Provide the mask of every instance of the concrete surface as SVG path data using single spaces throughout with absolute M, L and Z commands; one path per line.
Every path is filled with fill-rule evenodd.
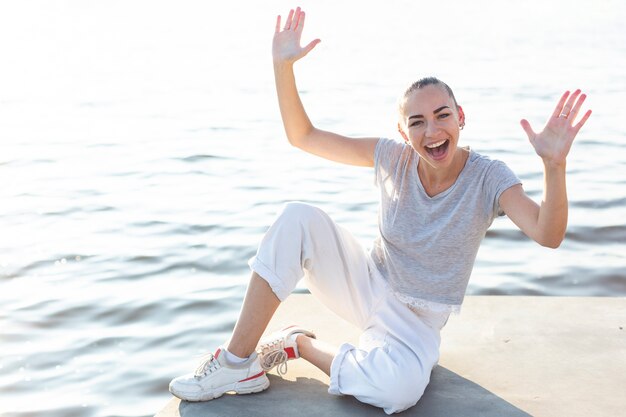
M 460 315 L 451 317 L 443 331 L 440 363 L 433 372 L 431 383 L 418 405 L 398 415 L 405 416 L 453 417 L 494 416 L 626 416 L 626 298 L 470 296 L 466 298 Z M 352 397 L 338 397 L 327 394 L 328 377 L 304 360 L 289 361 L 289 371 L 283 379 L 273 371 L 269 376 L 272 385 L 266 392 L 249 395 L 225 395 L 220 399 L 203 403 L 189 403 L 173 398 L 155 417 L 312 416 L 386 416 L 382 410 L 360 403 Z M 286 324 L 297 323 L 313 329 L 320 339 L 336 343 L 358 340 L 359 331 L 335 316 L 310 295 L 293 294 L 279 309 L 267 331 L 279 328 Z

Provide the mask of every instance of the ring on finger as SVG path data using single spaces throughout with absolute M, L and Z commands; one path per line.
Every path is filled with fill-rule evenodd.
M 562 113 L 559 115 L 559 119 L 560 117 L 567 118 L 568 116 L 568 114 L 564 113 Z

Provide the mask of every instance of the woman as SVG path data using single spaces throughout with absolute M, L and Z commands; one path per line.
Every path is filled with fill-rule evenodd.
M 302 203 L 288 203 L 262 241 L 256 256 L 249 262 L 253 272 L 241 313 L 229 343 L 203 361 L 195 373 L 173 379 L 169 389 L 175 396 L 192 401 L 204 401 L 219 397 L 225 392 L 248 393 L 262 391 L 270 385 L 264 372 L 281 363 L 280 373 L 289 359 L 304 358 L 330 376 L 329 393 L 354 396 L 361 401 L 382 408 L 389 414 L 414 406 L 422 395 L 439 356 L 440 332 L 450 313 L 460 308 L 478 248 L 494 216 L 505 214 L 528 236 L 543 246 L 557 248 L 565 235 L 568 206 L 565 183 L 565 162 L 573 140 L 592 112 L 588 110 L 577 124 L 573 124 L 586 97 L 579 91 L 564 93 L 543 131 L 535 133 L 526 119 L 520 122 L 535 150 L 544 162 L 544 195 L 540 206 L 526 195 L 517 177 L 504 165 L 457 145 L 466 118 L 448 85 L 434 78 L 425 78 L 411 85 L 401 98 L 398 128 L 405 144 L 386 139 L 372 138 L 354 139 L 314 128 L 305 112 L 296 87 L 293 64 L 310 52 L 320 41 L 316 39 L 304 47 L 299 45 L 306 14 L 298 8 L 290 12 L 283 29 L 278 16 L 273 44 L 275 79 L 281 114 L 288 139 L 292 145 L 323 158 L 351 165 L 373 167 L 381 198 L 379 217 L 380 234 L 367 254 L 347 231 L 333 222 L 322 210 Z M 347 343 L 337 349 L 317 340 L 311 332 L 293 325 L 258 343 L 279 303 L 286 298 L 303 276 L 311 292 L 337 314 L 364 330 L 358 348 Z

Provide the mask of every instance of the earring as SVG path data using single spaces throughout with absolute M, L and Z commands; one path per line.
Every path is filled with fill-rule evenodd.
M 462 131 L 465 125 L 464 121 L 463 124 L 462 122 L 459 126 L 460 131 L 461 129 Z

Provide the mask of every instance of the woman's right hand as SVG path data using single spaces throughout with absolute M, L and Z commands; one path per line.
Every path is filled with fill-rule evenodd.
M 273 58 L 275 64 L 286 63 L 291 64 L 308 54 L 321 40 L 315 39 L 304 47 L 300 46 L 301 36 L 305 20 L 305 13 L 299 7 L 295 11 L 291 9 L 284 25 L 281 31 L 281 18 L 280 14 L 277 18 L 272 50 Z

